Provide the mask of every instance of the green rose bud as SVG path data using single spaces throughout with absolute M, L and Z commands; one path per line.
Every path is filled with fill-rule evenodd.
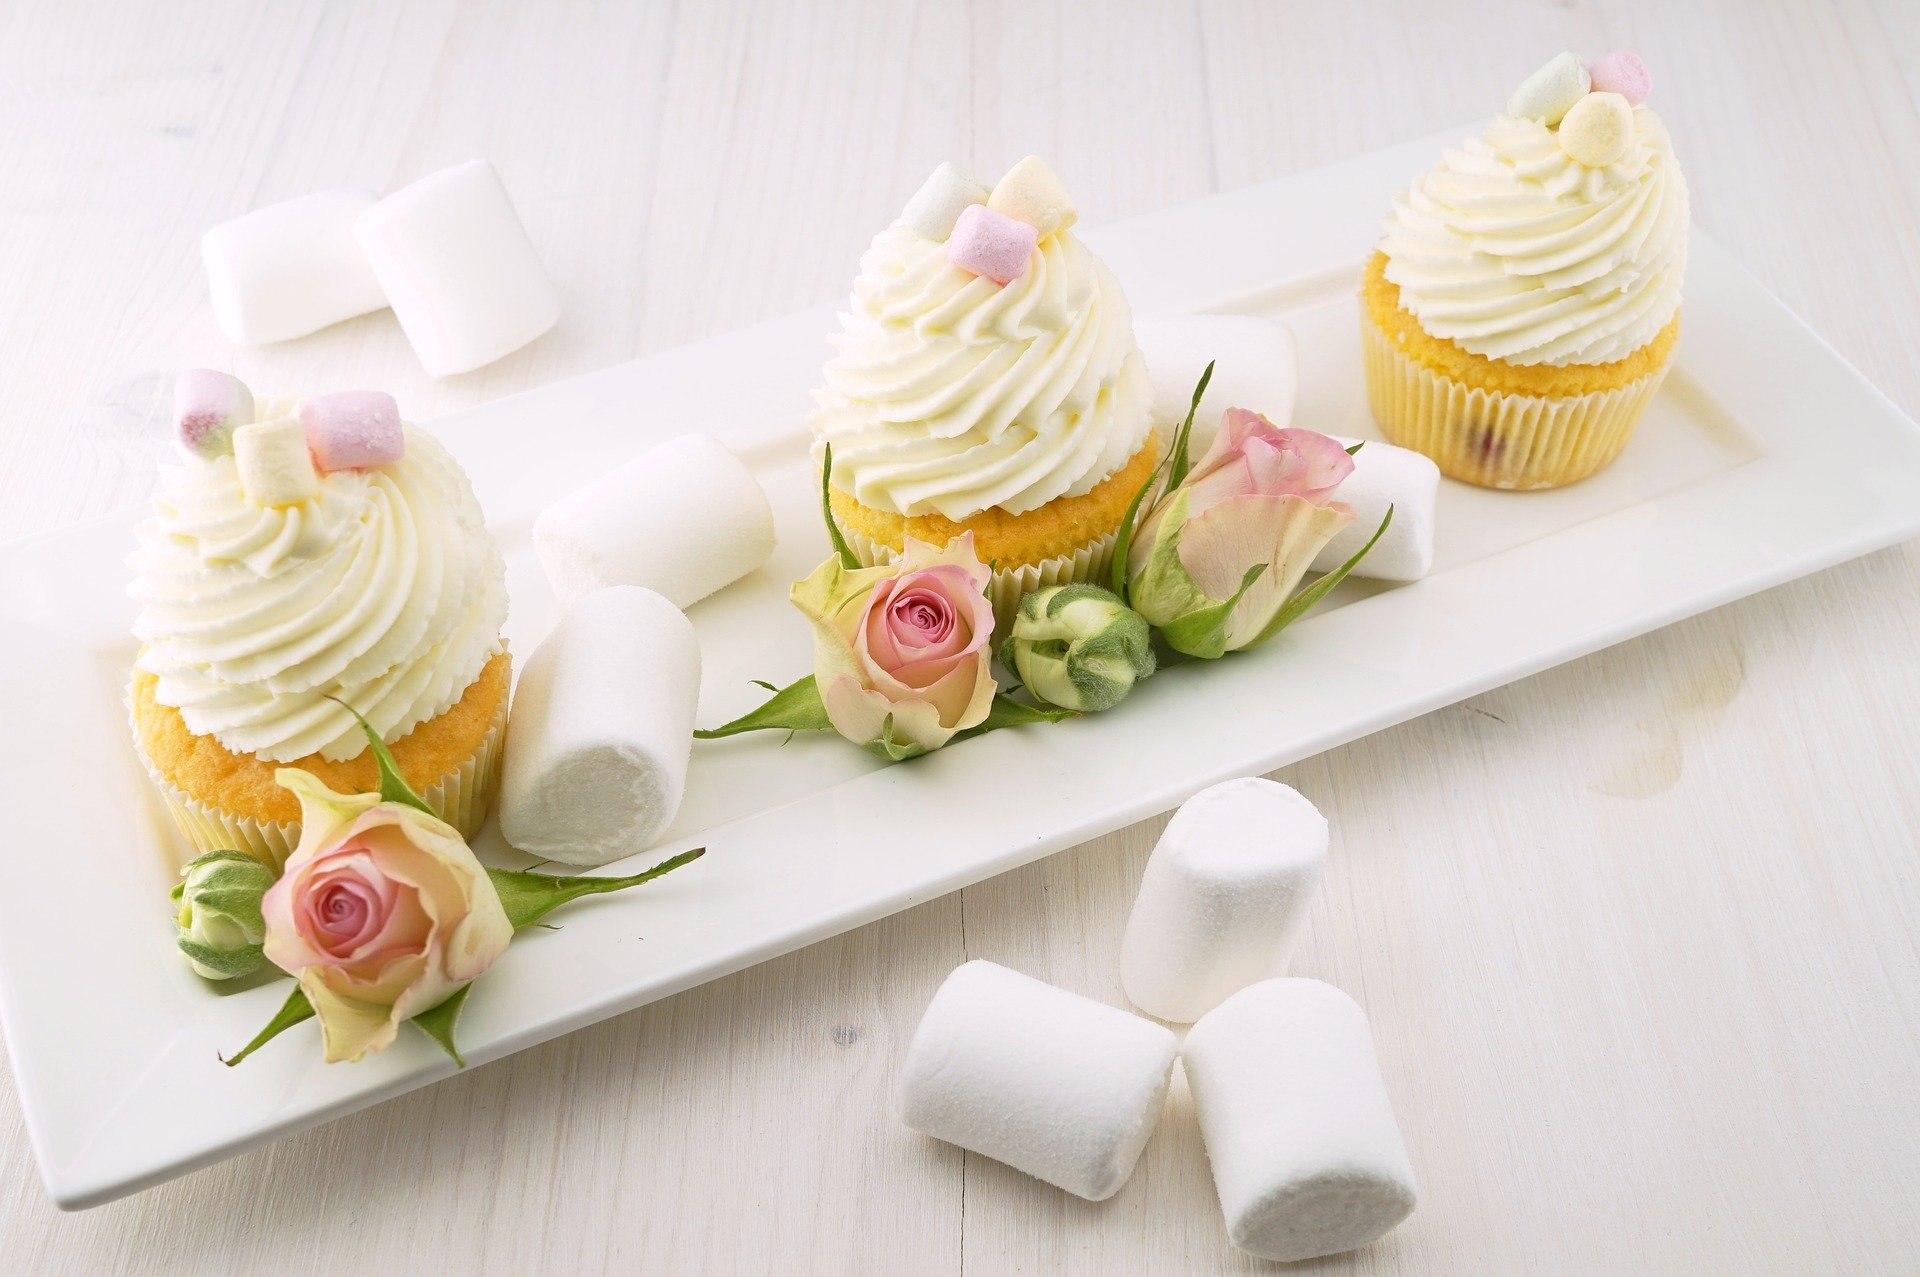
M 178 946 L 196 973 L 209 980 L 225 980 L 249 975 L 265 964 L 262 947 L 266 935 L 260 902 L 276 878 L 272 869 L 240 851 L 224 850 L 207 853 L 191 861 L 182 872 L 182 881 L 173 887 L 171 897 L 179 905 L 176 917 Z
M 1085 584 L 1069 584 L 1034 590 L 1023 597 L 1000 655 L 1037 700 L 1065 709 L 1086 712 L 1106 710 L 1125 698 L 1136 682 L 1153 674 L 1156 665 L 1146 621 L 1108 590 Z

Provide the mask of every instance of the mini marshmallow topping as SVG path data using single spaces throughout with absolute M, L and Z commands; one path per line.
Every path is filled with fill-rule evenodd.
M 950 163 L 941 163 L 903 209 L 900 220 L 905 227 L 924 239 L 941 242 L 948 239 L 960 214 L 971 205 L 986 203 L 990 193 L 988 188 Z
M 248 501 L 261 508 L 281 508 L 300 504 L 320 494 L 319 479 L 307 446 L 306 432 L 297 418 L 289 416 L 238 427 L 233 433 L 233 455 L 241 487 Z
M 1537 120 L 1551 128 L 1556 125 L 1590 89 L 1590 79 L 1585 65 L 1578 56 L 1570 52 L 1562 52 L 1526 78 L 1511 96 L 1506 107 L 1507 114 L 1517 117 Z
M 323 472 L 351 469 L 367 469 L 399 461 L 404 453 L 404 433 L 396 401 L 389 393 L 378 391 L 342 391 L 307 399 L 300 404 L 299 415 L 314 464 Z
M 947 241 L 947 256 L 953 265 L 1004 286 L 1025 275 L 1039 236 L 1034 226 L 981 205 L 971 205 L 962 210 Z
M 232 434 L 237 427 L 253 422 L 255 410 L 253 398 L 248 387 L 238 379 L 226 373 L 210 369 L 189 369 L 179 375 L 174 383 L 173 408 L 175 441 L 184 453 L 204 460 L 232 452 Z
M 1608 92 L 1620 94 L 1632 107 L 1644 104 L 1650 95 L 1651 79 L 1649 71 L 1638 55 L 1629 50 L 1617 50 L 1586 64 L 1593 92 Z
M 1036 156 L 1028 156 L 1020 161 L 1003 176 L 993 189 L 986 205 L 995 212 L 1027 223 L 1035 228 L 1039 239 L 1043 240 L 1072 226 L 1077 219 L 1077 211 L 1061 180 L 1045 162 Z
M 1632 136 L 1633 126 L 1632 108 L 1623 96 L 1610 92 L 1593 92 L 1582 98 L 1563 118 L 1557 134 L 1560 146 L 1569 158 L 1589 167 L 1599 168 L 1614 164 L 1624 156 Z

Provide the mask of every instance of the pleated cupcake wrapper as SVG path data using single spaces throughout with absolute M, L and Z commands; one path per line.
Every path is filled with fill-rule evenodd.
M 299 842 L 300 822 L 264 822 L 236 814 L 190 796 L 166 778 L 147 756 L 135 723 L 133 733 L 137 754 L 180 831 L 194 846 L 197 854 L 228 849 L 243 851 L 279 869 Z M 509 698 L 503 696 L 485 737 L 468 759 L 421 792 L 428 805 L 467 839 L 476 836 L 489 813 L 501 772 Z M 133 711 L 129 693 L 128 708 L 130 722 Z
M 1366 382 L 1375 417 L 1390 442 L 1428 455 L 1448 476 L 1484 487 L 1512 490 L 1544 489 L 1568 485 L 1601 470 L 1620 454 L 1663 380 L 1672 358 L 1644 377 L 1619 388 L 1572 396 L 1543 396 L 1485 390 L 1432 371 L 1402 351 L 1377 323 L 1363 315 L 1361 322 Z
M 1106 586 L 1118 532 L 1108 534 L 1067 555 L 1055 556 L 1036 564 L 993 572 L 987 593 L 995 615 L 996 642 L 1004 636 L 1023 597 L 1034 590 L 1054 585 L 1081 581 Z M 866 567 L 890 566 L 902 557 L 901 553 L 879 543 L 856 531 L 846 530 L 844 535 L 856 558 Z

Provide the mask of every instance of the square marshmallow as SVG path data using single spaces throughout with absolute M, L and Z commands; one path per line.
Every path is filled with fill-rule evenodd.
M 235 344 L 252 345 L 293 339 L 386 306 L 385 296 L 354 235 L 355 220 L 375 202 L 366 191 L 341 189 L 321 192 L 261 208 L 213 228 L 202 237 L 201 246 L 215 317 L 224 335 Z

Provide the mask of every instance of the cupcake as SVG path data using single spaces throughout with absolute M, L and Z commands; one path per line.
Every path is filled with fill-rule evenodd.
M 355 711 L 387 742 L 407 779 L 448 822 L 470 837 L 484 821 L 497 782 L 511 671 L 500 631 L 507 610 L 503 559 L 463 471 L 434 436 L 402 423 L 391 396 L 365 391 L 262 404 L 257 415 L 245 386 L 223 374 L 200 370 L 183 375 L 175 391 L 180 464 L 163 466 L 151 510 L 130 560 L 140 643 L 128 694 L 133 733 L 143 761 L 181 829 L 200 851 L 236 847 L 277 866 L 298 841 L 298 802 L 274 780 L 280 767 L 298 767 L 342 793 L 378 788 L 378 772 Z
M 1057 178 L 1042 162 L 1029 156 L 990 190 L 944 164 L 866 252 L 811 421 L 817 460 L 831 452 L 830 502 L 855 554 L 870 567 L 895 560 L 908 537 L 938 547 L 969 531 L 981 560 L 995 566 L 989 594 L 1004 619 L 1026 592 L 1044 585 L 1100 578 L 1108 569 L 1118 525 L 1158 458 L 1150 427 L 1151 391 L 1124 295 L 1112 273 L 1071 231 L 1076 214 Z
M 1668 370 L 1676 346 L 1689 221 L 1687 189 L 1664 126 L 1645 102 L 1646 70 L 1631 53 L 1616 53 L 1588 65 L 1566 52 L 1527 80 L 1485 132 L 1446 156 L 1399 197 L 1363 277 L 1361 330 L 1367 385 L 1375 417 L 1390 441 L 1428 454 L 1447 475 L 1488 488 L 1537 489 L 1567 485 L 1602 469 L 1621 452 Z

